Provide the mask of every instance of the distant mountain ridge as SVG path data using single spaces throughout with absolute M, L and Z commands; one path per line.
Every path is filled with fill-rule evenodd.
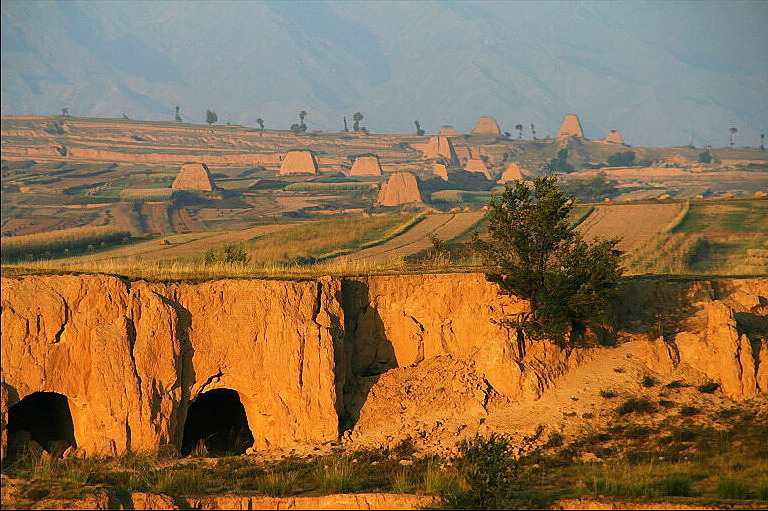
M 7 1 L 2 3 L 2 114 L 53 114 L 66 106 L 75 115 L 171 120 L 177 104 L 186 120 L 202 123 L 207 107 L 216 110 L 220 121 L 254 126 L 258 117 L 269 127 L 285 129 L 298 120 L 298 111 L 306 109 L 308 129 L 339 130 L 345 114 L 351 127 L 354 111 L 365 115 L 362 125 L 376 132 L 415 132 L 414 119 L 431 134 L 447 123 L 467 134 L 481 115 L 494 115 L 505 132 L 522 123 L 526 139 L 531 137 L 530 124 L 535 124 L 538 136 L 555 135 L 566 112 L 580 115 L 587 138 L 602 138 L 612 129 L 618 129 L 628 144 L 652 146 L 694 144 L 726 145 L 729 126 L 737 127 L 736 144 L 756 146 L 768 123 L 768 4 L 764 2 L 631 3 L 551 2 L 240 2 L 57 2 Z

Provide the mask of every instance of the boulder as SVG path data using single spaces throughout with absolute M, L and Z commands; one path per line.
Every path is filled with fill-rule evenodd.
M 172 185 L 172 189 L 183 190 L 193 190 L 212 191 L 215 187 L 212 177 L 208 168 L 204 163 L 186 163 L 182 165 L 177 176 Z
M 486 116 L 482 116 L 479 120 L 476 126 L 472 131 L 472 134 L 485 134 L 502 135 L 498 124 L 494 117 Z
M 382 171 L 378 157 L 375 155 L 361 155 L 356 157 L 350 173 L 351 176 L 378 176 L 382 175 Z
M 584 138 L 583 131 L 578 116 L 575 114 L 567 114 L 558 133 L 558 138 L 575 137 L 580 138 Z
M 314 174 L 318 174 L 318 165 L 316 157 L 312 151 L 304 150 L 296 150 L 294 151 L 289 151 L 285 156 L 281 164 L 280 171 L 280 175 L 289 174 L 295 174 L 299 173 Z
M 605 142 L 617 144 L 622 144 L 624 143 L 621 135 L 617 130 L 611 130 L 607 135 L 604 140 Z
M 376 201 L 376 205 L 383 206 L 394 206 L 411 203 L 420 203 L 422 200 L 418 187 L 417 181 L 414 175 L 408 172 L 395 172 L 390 175 L 387 181 L 383 184 Z

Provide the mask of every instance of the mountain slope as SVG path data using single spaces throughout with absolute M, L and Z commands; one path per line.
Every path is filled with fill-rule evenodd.
M 495 115 L 505 131 L 513 132 L 515 124 L 536 125 L 538 135 L 555 134 L 565 112 L 579 113 L 588 137 L 601 138 L 611 129 L 619 129 L 628 143 L 636 145 L 688 144 L 693 133 L 696 144 L 725 145 L 730 125 L 738 128 L 737 143 L 755 145 L 768 117 L 768 67 L 767 4 L 763 2 L 582 3 L 384 2 L 31 2 L 9 1 L 2 3 L 2 114 L 51 114 L 68 105 L 72 114 L 170 119 L 177 104 L 188 121 L 201 122 L 206 108 L 215 108 L 221 121 L 253 125 L 260 116 L 271 127 L 285 128 L 297 120 L 297 111 L 307 109 L 309 129 L 338 130 L 343 115 L 364 112 L 363 124 L 376 131 L 413 132 L 415 118 L 431 133 L 447 122 L 466 132 L 480 115 Z

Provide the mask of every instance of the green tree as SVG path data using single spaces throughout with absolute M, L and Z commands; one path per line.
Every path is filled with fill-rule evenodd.
M 507 186 L 500 197 L 491 197 L 487 216 L 490 238 L 483 239 L 475 232 L 472 244 L 490 270 L 486 275 L 488 280 L 498 284 L 502 294 L 519 296 L 529 301 L 530 310 L 507 319 L 506 324 L 517 329 L 519 351 L 524 352 L 525 338 L 533 339 L 548 338 L 564 344 L 568 333 L 581 331 L 587 325 L 600 323 L 622 273 L 620 262 L 621 252 L 616 249 L 619 239 L 598 239 L 589 244 L 572 229 L 568 218 L 573 205 L 572 199 L 565 195 L 558 186 L 555 177 L 536 178 L 531 189 L 524 181 L 518 180 L 511 186 Z M 568 340 L 572 342 L 576 338 L 571 334 Z
M 567 161 L 568 157 L 568 148 L 561 148 L 558 152 L 556 157 L 548 161 L 545 166 L 545 171 L 549 173 L 569 173 L 574 171 L 574 167 Z
M 260 128 L 260 136 L 263 136 L 264 124 L 264 120 L 261 118 L 257 118 L 257 120 L 256 121 Z
M 532 122 L 531 125 L 530 125 L 533 138 L 534 141 L 537 140 L 535 126 Z
M 343 130 L 344 132 L 348 132 L 349 131 L 347 122 L 347 118 L 345 115 L 343 118 Z
M 179 106 L 175 106 L 175 121 L 177 122 L 181 122 L 182 120 L 182 118 L 180 114 L 180 108 Z
M 303 132 L 306 132 L 307 128 L 305 123 L 304 120 L 307 115 L 306 111 L 303 110 L 299 112 L 300 125 L 302 129 Z
M 712 154 L 708 151 L 704 151 L 698 154 L 698 162 L 700 163 L 704 163 L 706 164 L 711 163 L 712 159 Z
M 207 110 L 206 113 L 206 121 L 209 125 L 209 126 L 218 121 L 218 117 L 216 113 L 215 112 L 211 110 Z
M 421 123 L 417 120 L 414 121 L 416 128 L 416 134 L 420 136 L 424 135 L 425 133 L 425 131 L 421 128 L 420 124 Z
M 730 137 L 729 144 L 731 149 L 735 148 L 734 147 L 734 136 L 737 132 L 738 131 L 736 127 L 730 127 L 729 129 Z
M 69 116 L 69 108 L 67 107 L 65 107 L 61 109 L 61 115 L 64 116 Z
M 304 130 L 300 124 L 296 123 L 295 123 L 290 126 L 291 133 L 292 132 L 296 135 L 298 135 L 304 132 Z
M 364 118 L 363 114 L 358 111 L 353 116 L 354 123 L 353 124 L 353 129 L 356 133 L 360 131 L 360 121 Z
M 760 148 L 761 150 L 765 150 L 764 140 L 766 135 L 761 133 L 760 136 L 760 140 L 761 140 L 760 144 Z
M 523 124 L 517 124 L 515 127 L 515 128 L 518 132 L 518 139 L 522 139 Z

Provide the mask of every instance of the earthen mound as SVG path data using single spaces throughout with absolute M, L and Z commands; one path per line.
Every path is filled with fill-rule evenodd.
M 448 136 L 446 137 L 454 136 L 458 136 L 458 134 L 456 130 L 453 126 L 449 125 L 443 125 L 440 130 L 439 132 L 439 136 Z
M 448 160 L 448 164 L 458 164 L 458 158 L 452 142 L 450 138 L 442 136 L 436 136 L 430 138 L 429 142 L 423 148 L 423 154 L 424 158 L 443 158 Z
M 414 175 L 408 172 L 397 172 L 390 175 L 388 180 L 383 184 L 378 196 L 376 204 L 382 206 L 394 206 L 411 203 L 420 203 L 422 200 L 418 187 L 417 181 Z
M 501 183 L 506 183 L 511 182 L 517 180 L 524 180 L 523 170 L 517 162 L 511 162 L 507 167 L 498 182 Z
M 480 118 L 476 126 L 472 131 L 473 134 L 489 134 L 500 135 L 501 133 L 499 126 L 497 122 L 494 117 L 485 116 Z
M 374 176 L 378 176 L 382 175 L 382 171 L 378 157 L 375 155 L 361 155 L 356 157 L 350 173 L 351 176 L 366 176 L 370 175 Z
M 280 175 L 302 173 L 314 174 L 318 173 L 318 166 L 316 157 L 312 151 L 302 150 L 298 150 L 294 151 L 289 151 L 285 156 L 282 162 L 280 170 Z
M 208 167 L 203 163 L 186 163 L 181 166 L 180 171 L 172 185 L 172 189 L 183 190 L 193 190 L 212 191 L 215 187 Z
M 560 130 L 558 134 L 558 138 L 573 137 L 584 138 L 583 131 L 579 120 L 577 114 L 567 114 L 563 122 Z
M 606 142 L 618 144 L 623 144 L 623 139 L 620 133 L 616 130 L 611 130 L 607 135 L 604 140 Z
M 448 177 L 446 165 L 439 163 L 434 163 L 432 166 L 432 171 L 435 176 L 443 179 L 447 181 Z
M 482 173 L 487 179 L 491 180 L 491 175 L 487 167 L 482 159 L 475 159 L 473 158 L 468 160 L 464 170 L 472 172 Z

